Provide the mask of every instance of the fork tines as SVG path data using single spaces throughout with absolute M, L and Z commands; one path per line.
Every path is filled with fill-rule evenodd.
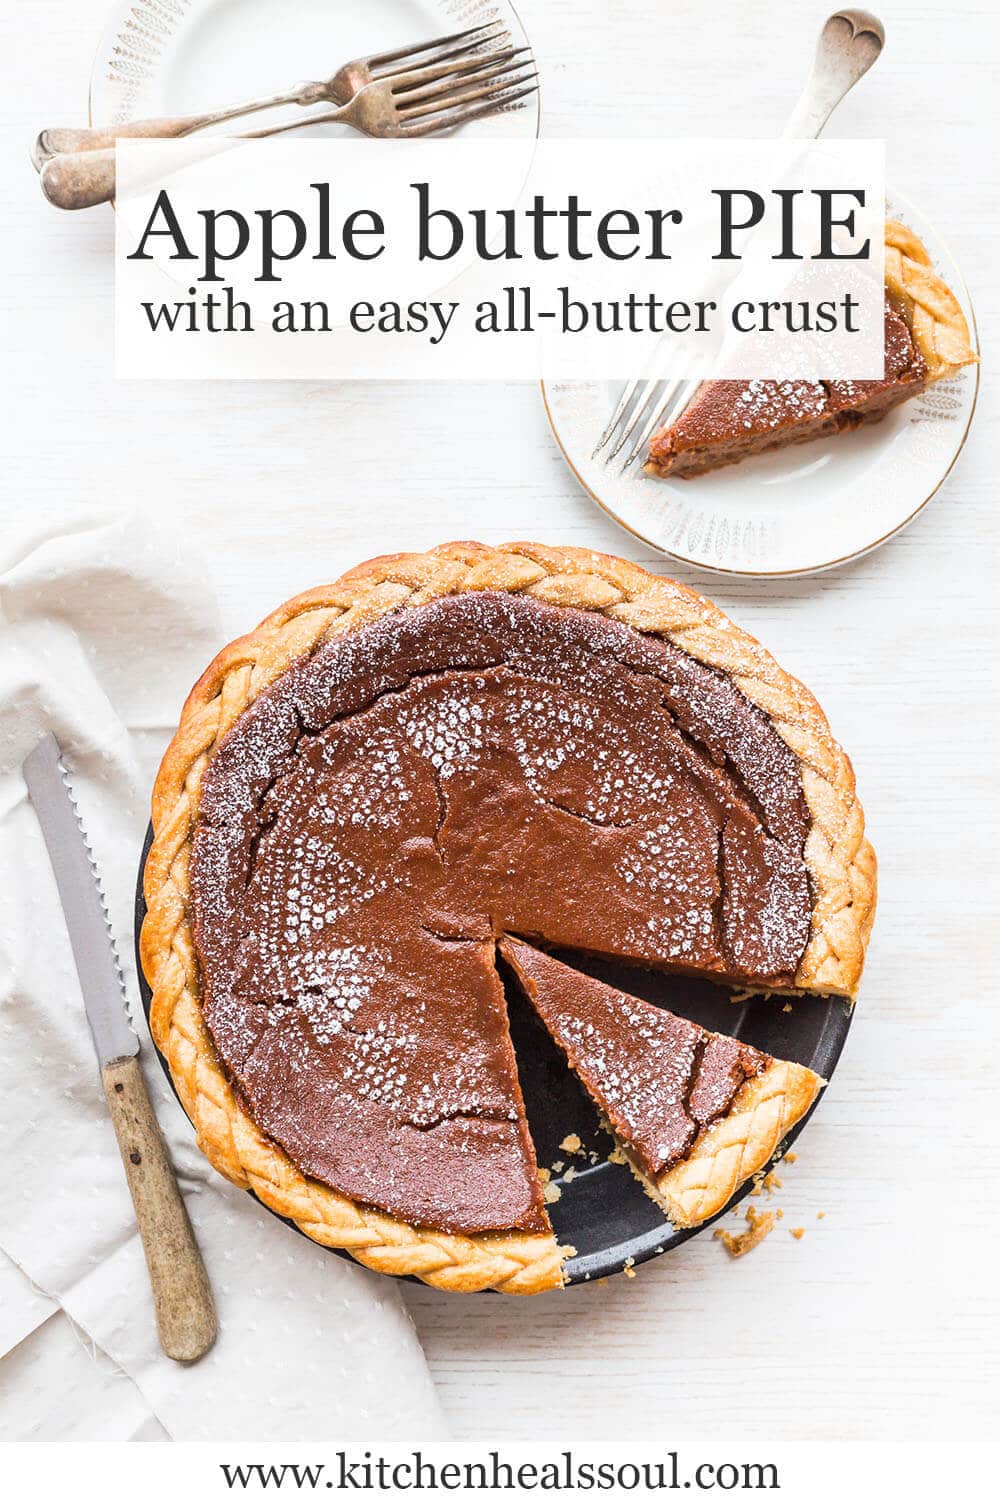
M 654 376 L 646 380 L 636 379 L 626 385 L 613 413 L 592 454 L 594 459 L 614 440 L 603 461 L 609 463 L 631 442 L 622 465 L 624 472 L 645 452 L 650 439 L 657 430 L 679 415 L 692 396 L 699 381 L 682 378 L 664 381 Z
M 401 111 L 402 126 L 401 133 L 405 136 L 419 136 L 453 128 L 475 119 L 499 112 L 537 92 L 537 74 L 531 73 L 518 78 L 489 85 L 474 92 L 451 95 L 423 108 Z M 526 86 L 514 89 L 515 82 Z M 423 121 L 419 116 L 431 116 Z M 477 104 L 476 100 L 485 101 Z
M 486 48 L 498 43 L 511 41 L 511 36 L 504 23 L 495 20 L 447 35 L 434 38 L 396 50 L 374 55 L 367 60 L 373 78 L 380 78 L 398 70 L 387 67 L 405 60 L 416 59 L 423 53 L 432 53 L 423 62 L 440 62 L 449 58 L 458 57 L 480 48 Z M 375 72 L 380 68 L 388 68 L 386 73 Z
M 404 135 L 420 135 L 440 131 L 496 111 L 528 96 L 537 90 L 537 74 L 527 46 L 488 52 L 464 61 L 439 63 L 396 76 L 390 86 Z
M 437 112 L 444 108 L 472 102 L 528 82 L 538 76 L 529 61 L 519 56 L 529 49 L 522 48 L 497 54 L 453 68 L 447 64 L 404 75 L 390 86 L 401 115 L 410 118 Z
M 528 46 L 515 49 L 510 48 L 478 54 L 459 62 L 446 62 L 391 76 L 389 80 L 390 89 L 394 95 L 405 94 L 420 90 L 427 94 L 431 91 L 424 86 L 443 79 L 453 79 L 466 82 L 474 75 L 499 70 L 508 66 L 512 59 L 528 51 Z

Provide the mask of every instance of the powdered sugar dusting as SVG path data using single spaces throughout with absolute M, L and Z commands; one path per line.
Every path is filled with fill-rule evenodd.
M 616 953 L 649 963 L 781 979 L 792 974 L 808 935 L 809 899 L 802 850 L 807 820 L 796 763 L 767 720 L 724 679 L 668 645 L 594 616 L 489 593 L 439 601 L 371 625 L 294 666 L 237 722 L 206 771 L 191 871 L 206 1017 L 218 1050 L 261 1125 L 309 1172 L 361 1199 L 413 1218 L 416 1196 L 434 1222 L 481 1229 L 519 1203 L 513 1222 L 531 1223 L 538 1192 L 500 990 L 492 965 L 492 938 L 504 930 L 536 933 L 562 945 Z
M 626 1147 L 645 1171 L 654 1177 L 685 1156 L 705 1129 L 728 1110 L 743 1083 L 769 1063 L 766 1056 L 732 1038 L 708 1032 L 696 1024 L 572 970 L 546 954 L 509 940 L 501 947 L 547 1027 Z
M 826 390 L 822 384 L 789 380 L 779 382 L 759 379 L 748 381 L 739 393 L 737 413 L 739 422 L 746 431 L 756 432 L 785 425 L 791 420 L 807 420 L 823 416 L 826 403 Z

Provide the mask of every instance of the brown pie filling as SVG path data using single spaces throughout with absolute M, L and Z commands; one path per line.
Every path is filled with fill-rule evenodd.
M 653 435 L 645 471 L 663 477 L 691 478 L 754 455 L 813 440 L 881 420 L 891 409 L 923 390 L 928 382 L 928 368 L 903 318 L 886 297 L 884 314 L 885 346 L 884 376 L 881 380 L 815 382 L 800 380 L 716 380 L 704 382 L 676 421 Z
M 190 872 L 204 1015 L 220 1059 L 255 1121 L 307 1175 L 417 1226 L 466 1233 L 547 1226 L 495 959 L 495 942 L 505 933 L 653 967 L 774 988 L 791 987 L 809 935 L 812 898 L 803 854 L 808 818 L 797 762 L 765 716 L 724 676 L 665 642 L 597 615 L 487 591 L 442 599 L 375 622 L 295 663 L 237 721 L 205 770 Z
M 499 948 L 543 1023 L 637 1167 L 650 1183 L 683 1158 L 706 1129 L 728 1112 L 744 1084 L 767 1069 L 773 1058 L 731 1036 L 710 1032 L 695 1023 L 570 968 L 549 955 L 520 942 L 503 939 Z

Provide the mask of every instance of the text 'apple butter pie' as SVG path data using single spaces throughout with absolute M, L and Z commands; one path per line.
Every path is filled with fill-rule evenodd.
M 873 916 L 876 871 L 850 764 L 812 696 L 706 598 L 630 563 L 581 549 L 454 543 L 427 553 L 382 557 L 291 601 L 218 656 L 192 691 L 155 785 L 142 946 L 154 1036 L 210 1161 L 312 1237 L 386 1273 L 414 1275 L 440 1288 L 531 1293 L 561 1284 L 566 1255 L 549 1223 L 497 966 L 498 946 L 656 1201 L 676 1226 L 705 1222 L 768 1160 L 822 1086 L 818 1076 L 590 979 L 544 952 L 549 946 L 759 992 L 855 996 Z

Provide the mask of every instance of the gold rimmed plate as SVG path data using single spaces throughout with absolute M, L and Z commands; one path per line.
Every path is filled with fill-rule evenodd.
M 509 0 L 237 0 L 116 0 L 95 55 L 90 84 L 90 123 L 109 124 L 137 118 L 193 113 L 268 94 L 302 80 L 327 78 L 347 60 L 495 21 L 507 27 L 516 48 L 530 45 L 520 19 Z M 537 93 L 520 106 L 474 122 L 477 139 L 523 139 L 528 163 L 539 129 L 539 101 Z M 266 121 L 275 125 L 303 119 L 307 112 L 293 105 L 268 111 Z M 303 132 L 335 137 L 349 132 L 348 127 L 334 124 L 308 128 Z M 233 125 L 217 127 L 231 135 Z
M 677 561 L 715 572 L 749 576 L 783 576 L 818 572 L 857 558 L 882 545 L 912 521 L 941 489 L 964 445 L 975 409 L 980 373 L 976 365 L 896 408 L 879 424 L 758 457 L 690 480 L 661 480 L 644 475 L 638 463 L 623 472 L 620 457 L 609 462 L 592 452 L 619 395 L 621 382 L 547 382 L 541 387 L 548 419 L 566 462 L 594 502 L 631 534 Z M 925 244 L 936 267 L 962 304 L 977 352 L 978 344 L 971 300 L 958 267 L 934 230 L 910 204 L 891 194 L 886 213 L 910 226 Z

